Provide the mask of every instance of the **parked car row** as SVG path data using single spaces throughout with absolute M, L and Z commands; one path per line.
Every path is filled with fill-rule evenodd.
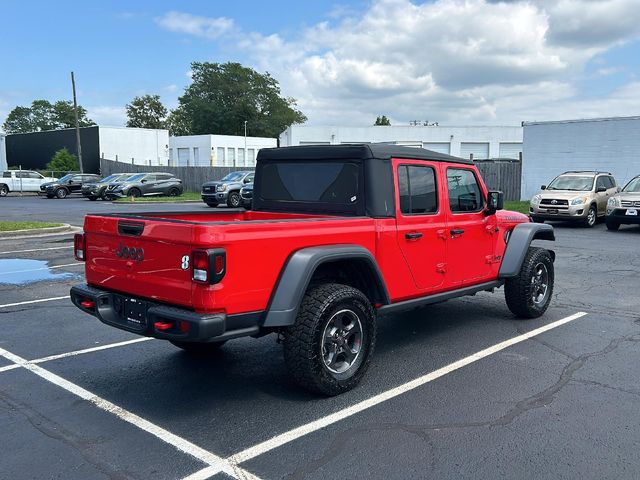
M 220 204 L 226 204 L 230 207 L 250 206 L 251 202 L 249 191 L 247 187 L 253 183 L 254 176 L 254 172 L 250 171 L 237 171 L 228 174 L 220 180 L 207 182 L 203 184 L 201 193 L 202 201 L 211 207 L 216 207 Z M 244 201 L 241 192 L 244 189 L 245 200 Z
M 0 179 L 0 197 L 3 197 L 7 195 L 11 192 L 39 192 L 41 185 L 50 182 L 57 181 L 57 178 L 50 177 L 46 177 L 35 171 L 21 170 L 9 170 L 2 172 Z
M 533 221 L 540 223 L 550 220 L 575 221 L 580 222 L 587 227 L 593 227 L 599 219 L 604 220 L 609 230 L 616 230 L 623 224 L 640 224 L 640 175 L 636 176 L 621 190 L 612 174 L 608 172 L 590 171 L 568 171 L 558 176 L 547 185 L 542 185 L 539 193 L 533 196 L 530 202 L 529 212 Z

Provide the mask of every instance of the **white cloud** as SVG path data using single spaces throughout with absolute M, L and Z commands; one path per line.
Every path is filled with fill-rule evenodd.
M 121 126 L 126 124 L 127 119 L 126 114 L 126 110 L 124 107 L 116 106 L 87 106 L 87 116 L 99 125 L 106 126 Z
M 224 17 L 211 18 L 174 11 L 170 11 L 164 15 L 155 19 L 158 25 L 166 29 L 174 32 L 197 36 L 210 39 L 216 39 L 231 32 L 234 28 L 234 21 Z
M 636 39 L 640 33 L 640 11 L 637 0 L 532 0 L 510 1 L 468 0 L 438 0 L 417 5 L 408 0 L 376 0 L 360 16 L 345 8 L 332 12 L 333 22 L 322 22 L 300 31 L 296 38 L 285 38 L 277 33 L 242 32 L 230 19 L 199 17 L 172 11 L 157 22 L 169 30 L 215 40 L 246 55 L 257 69 L 269 71 L 281 84 L 283 93 L 298 99 L 299 106 L 312 123 L 369 124 L 380 114 L 385 114 L 397 122 L 405 123 L 412 119 L 426 119 L 443 123 L 518 123 L 524 119 L 579 115 L 592 111 L 598 116 L 639 113 L 635 101 L 628 101 L 626 108 L 621 98 L 629 99 L 628 91 L 638 91 L 635 83 L 597 100 L 583 100 L 578 85 L 587 63 L 611 47 Z M 612 74 L 617 65 L 608 66 L 600 74 Z

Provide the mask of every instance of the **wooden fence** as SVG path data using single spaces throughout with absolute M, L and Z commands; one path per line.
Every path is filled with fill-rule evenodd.
M 487 160 L 483 161 L 475 161 L 474 163 L 478 168 L 487 186 L 491 190 L 498 190 L 503 191 L 505 200 L 512 201 L 520 200 L 521 188 L 522 162 L 516 160 Z
M 113 173 L 134 173 L 157 172 L 171 173 L 176 177 L 182 180 L 185 191 L 200 192 L 202 184 L 208 181 L 219 180 L 231 172 L 236 171 L 253 171 L 254 167 L 206 167 L 182 166 L 178 167 L 160 166 L 152 166 L 138 165 L 114 161 L 105 159 L 100 160 L 101 175 L 105 177 Z
M 178 167 L 137 165 L 109 160 L 101 159 L 101 174 L 105 177 L 113 173 L 162 172 L 171 173 L 182 180 L 185 191 L 199 192 L 203 183 L 207 181 L 218 180 L 231 172 L 241 170 L 254 170 L 250 167 L 200 167 L 186 166 Z M 521 162 L 516 160 L 485 160 L 483 161 L 474 161 L 489 189 L 504 191 L 505 200 L 520 200 L 521 186 Z

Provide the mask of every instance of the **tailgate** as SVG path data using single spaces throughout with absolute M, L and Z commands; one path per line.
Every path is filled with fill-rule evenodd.
M 171 304 L 190 306 L 192 298 L 192 284 L 189 261 L 183 262 L 183 257 L 190 257 L 193 224 L 158 220 L 133 220 L 115 217 L 86 216 L 84 229 L 86 241 L 86 272 L 87 282 L 91 285 L 136 296 L 152 299 Z

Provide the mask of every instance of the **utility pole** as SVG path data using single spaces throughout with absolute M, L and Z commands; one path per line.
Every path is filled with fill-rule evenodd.
M 244 123 L 244 161 L 245 167 L 248 163 L 248 159 L 247 144 L 247 120 L 245 120 Z
M 80 170 L 80 173 L 83 173 L 83 164 L 82 157 L 81 144 L 79 124 L 78 109 L 76 95 L 76 89 L 75 82 L 74 73 L 72 70 L 71 76 L 73 95 L 74 110 L 76 131 L 76 137 L 78 158 Z

